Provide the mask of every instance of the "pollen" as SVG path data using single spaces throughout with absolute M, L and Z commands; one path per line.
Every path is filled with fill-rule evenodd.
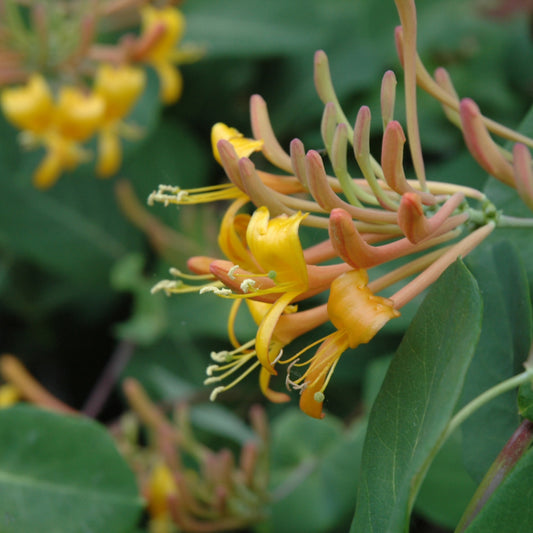
M 229 269 L 228 273 L 228 277 L 233 280 L 237 279 L 236 278 L 235 275 L 235 271 L 239 269 L 239 265 L 235 265 Z
M 243 292 L 243 293 L 247 293 L 253 290 L 256 290 L 256 281 L 250 278 L 246 279 L 241 283 L 240 287 Z
M 232 291 L 230 289 L 224 288 L 220 288 L 212 285 L 208 285 L 203 287 L 199 290 L 199 294 L 201 295 L 207 293 L 213 293 L 220 296 L 228 296 L 232 295 Z

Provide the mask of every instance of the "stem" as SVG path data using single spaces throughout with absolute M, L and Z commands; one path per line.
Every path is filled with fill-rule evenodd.
M 478 409 L 496 397 L 533 379 L 533 367 L 526 366 L 526 370 L 522 373 L 500 383 L 478 396 L 459 411 L 452 419 L 427 458 L 419 472 L 412 482 L 409 503 L 409 508 L 412 509 L 416 496 L 428 470 L 433 460 L 447 439 L 459 426 L 463 422 Z M 510 468 L 506 465 L 511 463 L 500 460 L 495 469 L 491 468 L 487 474 L 492 473 L 491 479 L 498 470 L 502 467 Z M 483 494 L 487 490 L 494 490 L 495 486 L 487 482 L 486 486 L 483 482 Z M 506 444 L 497 460 L 499 460 L 501 455 L 505 453 L 506 457 L 510 455 Z M 455 533 L 459 533 L 462 530 L 457 529 Z M 511 439 L 510 443 L 514 441 Z
M 457 533 L 465 531 L 506 476 L 527 450 L 533 440 L 533 423 L 529 420 L 524 420 L 506 444 L 486 474 L 461 519 L 455 531 Z
M 23 398 L 41 407 L 62 413 L 75 414 L 75 410 L 54 396 L 33 378 L 22 363 L 15 357 L 9 354 L 3 354 L 0 358 L 0 373 L 5 380 L 14 385 L 20 392 Z
M 131 341 L 121 341 L 112 354 L 110 359 L 84 405 L 82 411 L 85 415 L 94 418 L 98 415 L 105 404 L 121 373 L 133 354 L 135 346 Z
M 518 228 L 523 227 L 533 227 L 533 218 L 524 218 L 502 215 L 500 215 L 497 221 L 497 227 L 514 227 Z
M 489 389 L 474 399 L 460 410 L 452 419 L 449 424 L 444 435 L 444 440 L 465 420 L 478 409 L 493 399 L 502 394 L 519 386 L 524 383 L 533 379 L 533 367 L 525 369 L 525 371 L 502 382 Z

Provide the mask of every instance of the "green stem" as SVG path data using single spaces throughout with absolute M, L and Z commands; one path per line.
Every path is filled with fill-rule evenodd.
M 507 475 L 528 449 L 533 439 L 533 423 L 529 420 L 524 420 L 513 434 L 487 472 L 462 517 L 454 533 L 461 533 L 466 530 Z
M 489 389 L 477 397 L 461 409 L 452 419 L 448 425 L 444 435 L 444 441 L 464 421 L 476 411 L 491 400 L 502 394 L 519 386 L 524 383 L 533 379 L 533 367 L 525 369 L 525 371 L 504 381 Z
M 477 410 L 490 401 L 500 395 L 519 386 L 524 383 L 533 380 L 533 367 L 528 365 L 523 373 L 504 381 L 489 389 L 477 397 L 460 410 L 452 419 L 427 458 L 419 472 L 412 481 L 408 507 L 412 509 L 418 492 L 428 470 L 435 457 L 448 438 L 460 425 L 463 422 Z
M 497 220 L 497 227 L 514 227 L 518 228 L 529 227 L 533 227 L 533 218 L 524 218 L 502 215 L 500 215 Z

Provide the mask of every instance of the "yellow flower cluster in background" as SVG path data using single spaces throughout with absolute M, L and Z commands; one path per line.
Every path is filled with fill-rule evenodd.
M 122 164 L 122 139 L 138 139 L 142 134 L 142 129 L 125 121 L 146 89 L 146 67 L 152 67 L 159 77 L 161 102 L 169 105 L 181 97 L 183 81 L 177 64 L 199 58 L 199 50 L 180 50 L 178 46 L 185 29 L 185 17 L 175 6 L 157 8 L 147 4 L 138 9 L 138 3 L 122 2 L 121 9 L 126 12 L 136 11 L 140 26 L 140 34 L 126 32 L 117 44 L 99 44 L 96 29 L 96 20 L 112 15 L 119 27 L 121 13 L 108 2 L 101 3 L 98 12 L 87 13 L 80 2 L 77 14 L 58 13 L 53 9 L 43 9 L 39 2 L 32 2 L 28 8 L 14 0 L 7 0 L 6 9 L 10 15 L 0 25 L 0 29 L 17 44 L 17 51 L 8 48 L 11 39 L 4 39 L 0 45 L 0 85 L 10 85 L 2 90 L 0 97 L 1 109 L 6 119 L 21 131 L 20 142 L 27 149 L 44 148 L 45 155 L 33 174 L 35 187 L 50 188 L 63 173 L 94 158 L 86 143 L 97 139 L 96 174 L 101 177 L 113 176 Z M 33 25 L 27 26 L 21 22 L 25 9 L 31 12 Z M 25 48 L 19 46 L 20 41 L 28 44 Z

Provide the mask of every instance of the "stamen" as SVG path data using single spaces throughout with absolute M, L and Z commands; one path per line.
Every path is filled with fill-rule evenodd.
M 212 285 L 208 285 L 203 287 L 199 290 L 199 294 L 201 295 L 210 292 L 217 294 L 215 295 L 224 296 L 228 296 L 232 295 L 232 291 L 230 289 L 224 288 L 220 288 Z
M 169 270 L 170 274 L 176 277 L 179 277 L 183 279 L 194 280 L 211 280 L 216 278 L 211 274 L 200 275 L 192 274 L 187 274 L 172 266 Z
M 329 370 L 326 378 L 323 385 L 320 390 L 316 393 L 315 394 L 315 398 L 314 396 L 315 401 L 323 401 L 324 397 L 324 392 L 329 383 L 330 380 L 334 372 L 336 366 L 340 358 L 338 358 L 338 359 L 334 361 Z M 323 395 L 322 396 L 322 400 L 317 400 L 316 397 L 319 394 Z
M 222 350 L 224 351 L 216 352 L 212 351 L 210 355 L 211 359 L 219 363 L 226 363 L 232 361 L 234 357 L 238 357 L 243 355 L 247 355 L 246 351 L 252 347 L 253 347 L 255 343 L 255 339 L 251 339 L 251 340 L 240 346 L 232 351 Z
M 184 285 L 180 280 L 176 281 L 177 280 L 161 280 L 155 285 L 150 290 L 151 294 L 154 294 L 160 291 L 164 291 L 167 296 L 169 296 L 180 287 Z
M 163 203 L 165 207 L 171 204 L 180 205 L 184 204 L 214 202 L 212 201 L 233 199 L 242 195 L 242 192 L 231 183 L 190 189 L 184 190 L 177 186 L 167 185 L 162 184 L 158 186 L 158 190 L 151 193 L 148 197 L 147 202 L 149 206 L 153 206 L 155 202 Z
M 278 354 L 272 362 L 272 365 L 275 365 L 281 358 L 283 354 L 283 349 L 280 349 L 279 353 Z
M 224 386 L 219 386 L 212 390 L 212 391 L 209 397 L 210 401 L 214 402 L 215 401 L 217 396 L 226 389 Z
M 233 359 L 233 355 L 228 351 L 224 351 L 216 352 L 212 351 L 210 354 L 211 359 L 216 362 L 221 363 L 225 363 L 229 362 Z
M 216 365 L 209 365 L 212 367 L 217 367 L 213 369 L 212 368 L 210 376 L 214 371 L 220 371 L 230 369 L 218 376 L 209 377 L 204 380 L 204 384 L 207 385 L 221 381 L 232 374 L 251 359 L 251 358 L 255 356 L 255 352 L 251 352 L 251 353 L 234 360 L 228 364 L 220 366 Z
M 287 369 L 286 377 L 285 379 L 285 383 L 287 390 L 299 390 L 301 391 L 307 387 L 307 383 L 299 383 L 303 378 L 303 376 L 296 380 L 292 380 L 290 376 L 293 367 L 298 363 L 299 359 L 296 359 L 290 363 Z
M 241 381 L 254 370 L 260 365 L 259 359 L 237 378 L 227 386 L 221 386 L 217 387 L 211 392 L 210 397 L 210 401 L 214 401 L 219 394 L 224 391 L 228 390 L 233 387 Z
M 239 265 L 235 265 L 229 269 L 228 273 L 228 277 L 233 280 L 235 280 L 236 279 L 235 272 L 237 270 L 240 268 Z
M 240 287 L 243 292 L 243 293 L 247 293 L 251 291 L 255 291 L 256 289 L 256 282 L 254 279 L 248 278 L 241 283 Z
M 291 363 L 290 368 L 297 363 L 299 357 L 304 353 L 318 344 L 324 341 L 328 336 L 328 334 L 307 346 L 301 350 L 296 354 L 287 359 L 279 362 L 283 364 Z M 302 366 L 308 363 L 308 361 L 304 362 L 306 363 L 301 363 L 296 366 Z

